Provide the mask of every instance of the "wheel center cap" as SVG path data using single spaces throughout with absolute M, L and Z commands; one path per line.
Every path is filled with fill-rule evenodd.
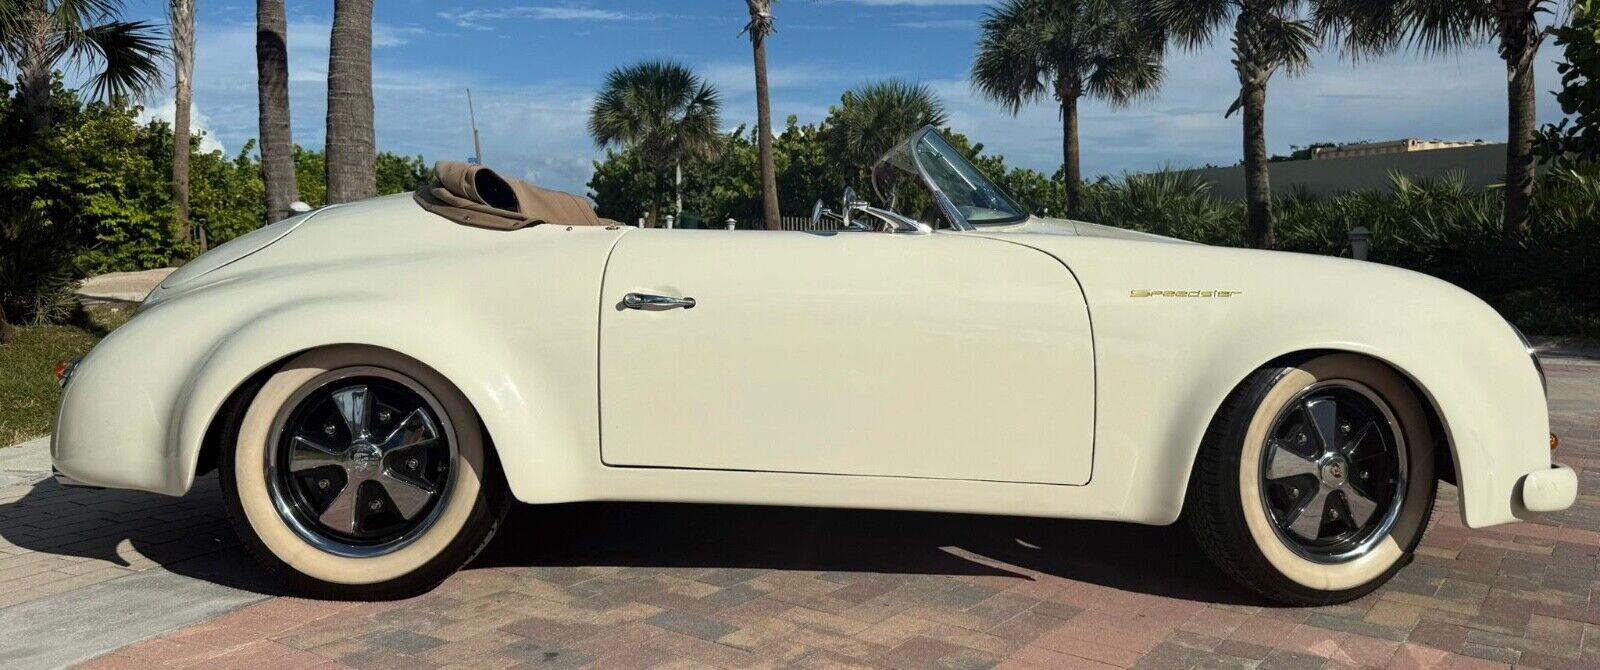
M 353 466 L 362 469 L 370 468 L 381 460 L 381 453 L 376 446 L 368 443 L 357 443 L 351 447 L 348 457 Z
M 1343 457 L 1333 456 L 1324 461 L 1321 467 L 1321 476 L 1323 483 L 1329 486 L 1340 486 L 1345 482 L 1348 475 L 1348 465 Z

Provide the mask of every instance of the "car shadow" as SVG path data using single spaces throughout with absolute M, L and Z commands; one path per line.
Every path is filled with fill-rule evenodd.
M 1006 577 L 1028 582 L 1043 574 L 1130 591 L 1194 601 L 1262 606 L 1271 604 L 1237 586 L 1212 566 L 1182 525 L 1159 527 L 1121 523 L 939 513 L 721 505 L 642 503 L 585 503 L 515 507 L 497 537 L 475 563 L 475 567 L 580 566 L 745 568 L 899 574 Z
M 1043 574 L 1130 591 L 1202 602 L 1270 606 L 1214 569 L 1182 527 L 958 514 L 747 506 L 644 503 L 576 503 L 534 506 L 516 505 L 490 547 L 467 569 L 564 566 L 697 567 L 832 571 L 910 575 L 988 576 L 1026 581 Z M 281 588 L 241 547 L 229 523 L 215 475 L 198 478 L 192 492 L 180 499 L 143 492 L 65 487 L 50 479 L 36 483 L 20 498 L 0 501 L 0 538 L 24 550 L 97 560 L 135 569 L 156 565 L 174 573 L 256 593 L 281 595 Z

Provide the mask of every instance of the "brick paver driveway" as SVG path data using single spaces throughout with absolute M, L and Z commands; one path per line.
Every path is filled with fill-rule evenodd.
M 1165 667 L 1600 667 L 1600 365 L 1565 359 L 1550 364 L 1556 430 L 1564 437 L 1558 459 L 1582 470 L 1581 496 L 1575 509 L 1530 523 L 1473 531 L 1460 526 L 1453 488 L 1443 488 L 1435 520 L 1416 561 L 1379 592 L 1348 605 L 1315 609 L 1277 608 L 1235 588 L 1211 569 L 1180 529 L 1048 520 L 876 512 L 627 504 L 519 508 L 485 556 L 431 594 L 398 603 L 330 603 L 271 597 L 223 616 L 120 649 L 89 664 L 95 667 L 207 666 L 502 667 L 839 667 L 948 668 Z M 182 501 L 130 493 L 65 491 L 48 482 L 0 490 L 0 603 L 23 603 L 152 565 L 212 580 L 220 563 L 242 561 L 219 512 L 213 480 Z

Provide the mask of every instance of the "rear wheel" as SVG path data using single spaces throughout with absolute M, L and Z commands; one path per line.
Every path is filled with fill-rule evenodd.
M 1262 369 L 1245 381 L 1226 402 L 1200 450 L 1186 516 L 1197 539 L 1218 567 L 1257 593 L 1285 603 L 1315 605 L 1349 601 L 1374 590 L 1408 562 L 1428 523 L 1436 489 L 1431 428 L 1420 402 L 1403 377 L 1374 360 L 1349 354 L 1329 354 L 1295 365 Z
M 224 450 L 221 476 L 235 525 L 246 545 L 296 591 L 325 597 L 376 598 L 406 597 L 429 589 L 467 562 L 486 544 L 505 512 L 508 496 L 485 443 L 477 416 L 460 392 L 439 374 L 413 360 L 390 351 L 367 347 L 346 346 L 315 351 L 297 357 L 268 379 L 249 404 Z

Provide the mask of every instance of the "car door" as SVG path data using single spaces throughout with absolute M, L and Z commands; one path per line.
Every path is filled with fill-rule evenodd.
M 1077 484 L 1089 481 L 1092 457 L 1095 386 L 1092 341 L 1086 303 L 1073 275 L 1054 257 L 1024 246 L 969 235 L 666 230 L 644 229 L 623 235 L 608 260 L 601 296 L 600 382 L 602 459 L 609 465 Z M 692 305 L 640 304 L 639 300 L 694 300 Z

